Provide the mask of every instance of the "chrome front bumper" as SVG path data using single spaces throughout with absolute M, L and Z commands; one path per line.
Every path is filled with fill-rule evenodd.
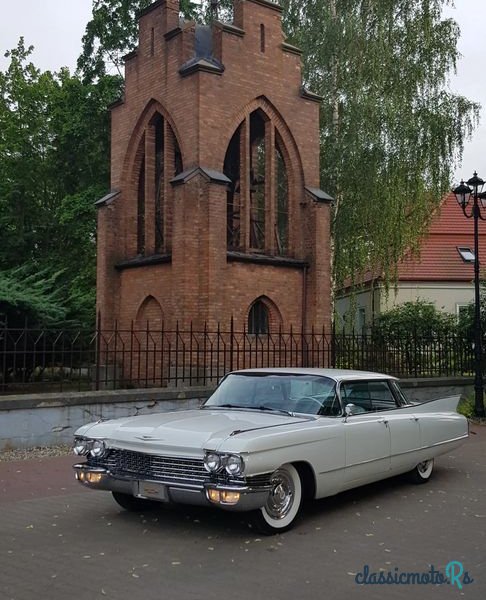
M 267 500 L 271 486 L 260 486 L 256 487 L 231 485 L 227 486 L 215 483 L 207 482 L 203 484 L 174 482 L 161 480 L 154 481 L 140 480 L 129 476 L 113 475 L 107 468 L 90 466 L 86 462 L 73 465 L 77 481 L 82 485 L 91 489 L 116 492 L 157 501 L 217 507 L 227 510 L 236 511 L 250 511 L 263 507 Z M 240 494 L 239 501 L 235 504 L 210 501 L 208 495 L 210 490 L 236 492 Z M 153 484 L 155 494 L 147 495 L 144 491 L 151 486 L 146 484 Z

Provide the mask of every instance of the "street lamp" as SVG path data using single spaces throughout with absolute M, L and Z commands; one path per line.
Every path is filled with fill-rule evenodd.
M 486 209 L 486 192 L 482 192 L 484 182 L 474 171 L 474 175 L 465 184 L 462 180 L 460 185 L 453 190 L 457 201 L 465 216 L 474 220 L 474 277 L 475 299 L 474 324 L 474 351 L 475 381 L 474 385 L 475 391 L 475 415 L 480 418 L 486 418 L 483 394 L 482 353 L 482 334 L 480 308 L 480 287 L 479 270 L 480 266 L 479 257 L 479 234 L 478 227 L 479 219 L 486 220 L 481 214 L 481 208 Z

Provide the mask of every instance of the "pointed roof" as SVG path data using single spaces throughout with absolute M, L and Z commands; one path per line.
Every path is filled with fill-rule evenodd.
M 474 228 L 473 219 L 466 218 L 458 205 L 453 193 L 449 193 L 443 200 L 441 205 L 431 223 L 428 233 L 421 243 L 420 254 L 417 258 L 408 254 L 398 265 L 398 281 L 471 281 L 474 277 L 474 261 L 467 261 L 457 248 L 466 248 L 474 252 Z M 486 268 L 486 222 L 479 221 L 479 256 L 481 265 Z

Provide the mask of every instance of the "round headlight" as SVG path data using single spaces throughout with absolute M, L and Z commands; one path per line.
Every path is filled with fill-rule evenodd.
M 204 459 L 204 465 L 207 471 L 211 473 L 214 473 L 220 470 L 222 466 L 222 461 L 221 457 L 217 454 L 213 453 L 207 453 Z
M 81 456 L 87 455 L 89 451 L 91 446 L 88 440 L 81 438 L 77 438 L 79 439 L 76 439 L 74 444 L 73 449 L 74 454 Z
M 234 455 L 229 455 L 226 459 L 225 464 L 225 468 L 228 474 L 233 475 L 238 475 L 243 472 L 244 466 L 243 460 L 240 456 Z
M 105 453 L 106 451 L 106 447 L 105 443 L 101 440 L 95 440 L 92 445 L 90 452 L 91 456 L 98 458 L 102 457 Z

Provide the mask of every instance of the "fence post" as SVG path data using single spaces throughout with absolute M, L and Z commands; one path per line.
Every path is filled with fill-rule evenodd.
M 95 390 L 99 392 L 100 386 L 100 361 L 101 339 L 101 312 L 99 311 L 97 316 L 96 337 L 96 344 L 95 367 Z
M 164 343 L 165 339 L 164 336 L 165 326 L 165 322 L 163 319 L 161 327 L 161 352 L 160 379 L 160 384 L 161 388 L 163 386 L 164 368 L 165 363 L 164 362 Z M 169 366 L 169 371 L 168 375 L 170 379 L 170 364 Z
M 330 357 L 330 365 L 332 368 L 336 368 L 336 325 L 334 319 L 332 322 L 331 332 Z M 324 335 L 324 331 L 323 329 L 323 333 Z
M 118 354 L 117 350 L 118 332 L 118 321 L 115 321 L 114 334 L 113 358 L 113 362 L 111 366 L 113 375 L 113 389 L 117 389 L 118 385 Z M 105 367 L 105 380 L 109 372 Z M 106 388 L 108 387 L 108 382 L 105 382 Z M 108 363 L 109 368 L 109 360 Z
M 179 382 L 179 321 L 176 321 L 175 340 L 175 385 L 178 386 Z
M 418 333 L 416 324 L 415 322 L 414 329 L 414 342 L 413 359 L 414 377 L 417 378 L 418 376 L 418 362 L 417 358 L 418 346 Z
M 7 379 L 7 337 L 8 333 L 7 320 L 7 316 L 5 315 L 4 325 L 3 330 L 3 349 L 2 372 L 2 379 L 1 383 L 2 387 L 2 391 L 6 391 Z
M 220 370 L 219 370 L 221 362 L 220 348 L 221 336 L 220 322 L 218 320 L 217 331 L 216 354 L 216 378 L 219 379 L 220 375 Z M 223 373 L 225 369 L 225 361 L 223 357 Z M 213 372 L 211 369 L 211 380 L 213 377 Z M 211 360 L 211 364 L 212 366 L 212 362 Z M 223 356 L 224 358 L 224 353 Z
M 190 337 L 189 346 L 189 354 L 190 358 L 189 363 L 189 386 L 192 386 L 193 376 L 193 326 L 193 322 L 191 319 L 190 324 L 190 329 L 189 333 Z M 197 380 L 197 375 L 196 377 L 196 382 Z
M 206 385 L 207 381 L 207 376 L 208 372 L 207 367 L 207 321 L 204 322 L 203 343 L 203 373 L 204 371 L 203 378 L 203 385 Z
M 302 357 L 301 361 L 302 367 L 308 367 L 308 346 L 307 337 L 305 332 L 303 328 L 301 330 L 301 341 Z
M 233 356 L 234 348 L 234 319 L 232 314 L 230 324 L 230 363 L 229 368 L 231 373 L 232 372 L 234 368 Z

